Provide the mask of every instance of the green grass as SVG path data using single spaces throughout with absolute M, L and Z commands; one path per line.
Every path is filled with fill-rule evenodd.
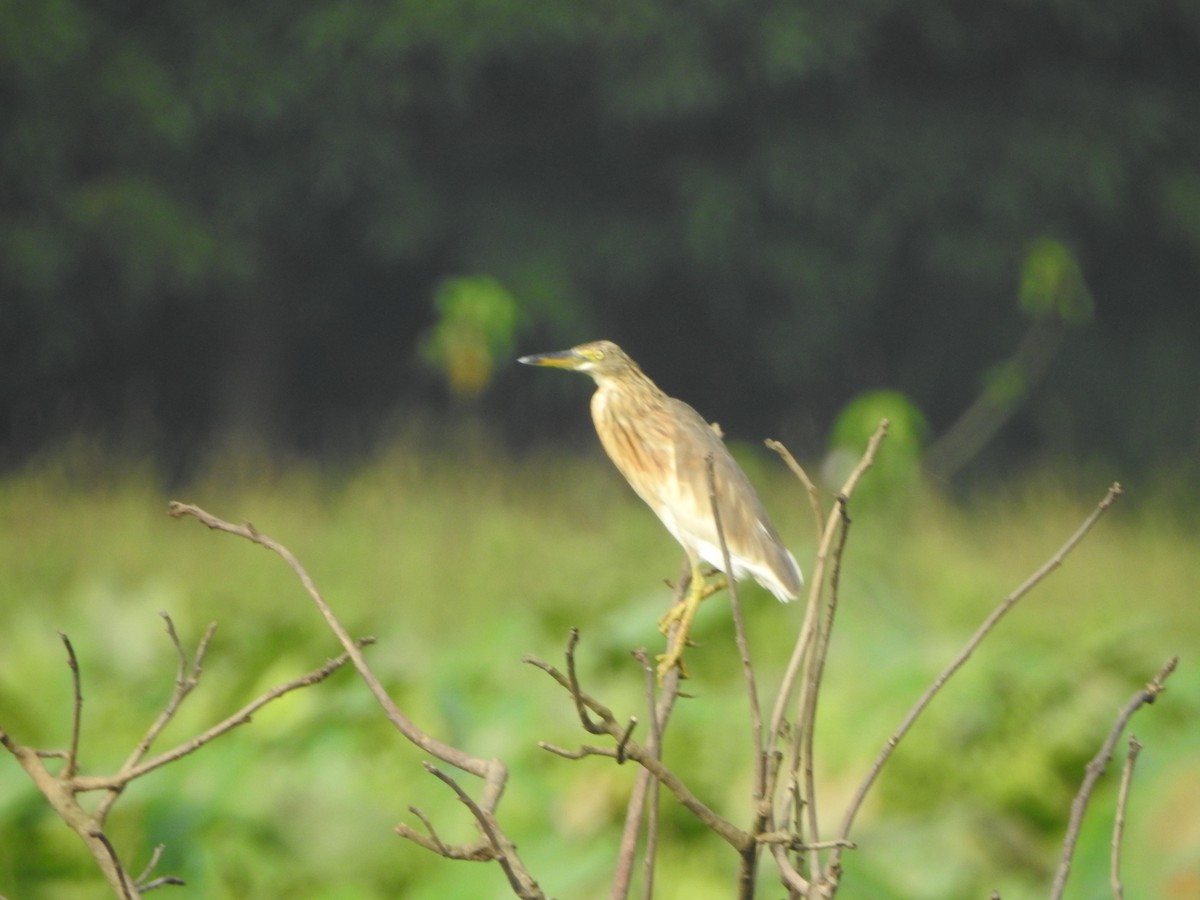
M 580 662 L 585 685 L 622 715 L 640 712 L 641 678 L 627 651 L 659 641 L 655 627 L 681 556 L 667 534 L 599 455 L 492 461 L 466 442 L 439 456 L 404 444 L 353 470 L 226 459 L 169 497 L 151 469 L 95 459 L 76 446 L 0 482 L 0 723 L 22 742 L 61 748 L 69 735 L 70 687 L 59 630 L 73 639 L 84 678 L 83 770 L 114 771 L 169 695 L 176 662 L 157 612 L 169 611 L 189 648 L 211 620 L 220 623 L 199 687 L 162 740 L 162 748 L 184 740 L 271 686 L 318 666 L 338 648 L 283 562 L 254 545 L 164 515 L 167 499 L 191 501 L 231 521 L 248 520 L 295 551 L 351 631 L 379 638 L 368 656 L 402 706 L 427 730 L 474 753 L 505 758 L 513 775 L 499 813 L 545 890 L 564 899 L 604 895 L 632 771 L 600 759 L 566 762 L 537 750 L 538 739 L 570 746 L 585 741 L 565 696 L 520 658 L 530 652 L 558 662 L 569 626 L 583 628 Z M 1196 520 L 1134 486 L 1073 556 L 1005 620 L 894 755 L 860 820 L 842 898 L 1045 896 L 1074 790 L 1119 707 L 1172 653 L 1183 659 L 1164 699 L 1135 718 L 1133 731 L 1145 742 L 1129 811 L 1125 876 L 1129 896 L 1192 897 L 1200 880 L 1200 679 Z M 435 819 L 447 840 L 473 837 L 464 810 L 419 766 L 423 757 L 391 731 L 356 678 L 344 671 L 322 685 L 286 697 L 220 741 L 131 785 L 110 819 L 110 836 L 136 872 L 157 843 L 167 844 L 160 870 L 183 876 L 195 898 L 507 897 L 499 868 L 438 860 L 397 838 L 391 829 L 415 803 Z M 996 603 L 1057 549 L 1104 493 L 1104 481 L 1080 493 L 1046 473 L 955 503 L 924 493 L 893 509 L 880 500 L 856 510 L 842 578 L 842 599 L 818 724 L 822 817 L 830 830 L 868 764 L 914 700 Z M 690 663 L 693 693 L 672 724 L 666 759 L 712 805 L 739 823 L 747 821 L 747 715 L 725 602 L 703 607 Z M 0 895 L 23 899 L 100 897 L 104 890 L 80 843 L 51 813 L 10 756 L 0 754 Z M 659 897 L 729 897 L 735 865 L 733 855 L 667 799 Z M 804 611 L 748 586 L 742 591 L 768 703 Z M 815 534 L 803 492 L 766 456 L 753 474 L 797 557 L 809 571 Z M 1068 897 L 1104 894 L 1117 762 L 1093 802 Z

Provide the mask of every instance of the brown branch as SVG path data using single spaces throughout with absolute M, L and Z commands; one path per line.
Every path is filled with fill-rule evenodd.
M 733 825 L 702 802 L 673 771 L 669 769 L 647 748 L 632 740 L 627 740 L 623 757 L 643 767 L 675 796 L 677 800 L 703 824 L 740 852 L 753 840 L 753 836 Z M 599 718 L 609 736 L 616 742 L 623 736 L 625 729 L 617 720 L 610 709 L 580 689 L 577 698 Z M 543 671 L 570 693 L 573 688 L 569 678 L 553 666 L 535 657 L 527 656 L 524 661 Z M 598 755 L 616 757 L 616 751 L 584 746 L 578 752 L 580 757 Z M 562 748 L 545 746 L 544 749 L 563 755 Z
M 196 506 L 173 501 L 168 506 L 168 514 L 174 518 L 193 517 L 209 528 L 241 537 L 278 555 L 293 572 L 314 604 L 349 656 L 360 675 L 393 725 L 413 744 L 436 758 L 485 780 L 483 808 L 493 809 L 507 779 L 507 771 L 500 762 L 473 756 L 460 749 L 441 742 L 417 727 L 397 706 L 368 665 L 352 638 L 336 617 L 307 572 L 290 550 L 266 535 L 259 532 L 249 523 L 235 525 L 218 518 Z
M 0 745 L 10 752 L 66 825 L 82 840 L 115 895 L 120 898 L 131 897 L 128 875 L 121 869 L 115 854 L 94 819 L 78 802 L 75 795 L 60 778 L 51 773 L 35 750 L 18 743 L 4 730 L 0 728 Z
M 80 736 L 83 699 L 81 685 L 81 676 L 78 661 L 72 644 L 69 638 L 65 633 L 60 631 L 59 634 L 67 652 L 68 664 L 72 678 L 73 705 L 72 722 L 69 743 L 69 748 L 66 754 L 66 763 L 63 770 L 63 776 L 67 778 L 74 776 L 78 769 L 78 752 Z
M 429 763 L 424 763 L 426 770 L 450 787 L 459 799 L 468 809 L 479 825 L 493 851 L 494 856 L 504 872 L 514 893 L 523 900 L 542 900 L 543 895 L 536 882 L 528 877 L 515 854 L 515 847 L 503 834 L 492 815 L 481 807 L 458 783 L 452 776 Z
M 120 896 L 125 900 L 133 900 L 137 895 L 137 890 L 125 872 L 115 848 L 108 837 L 98 828 L 90 831 L 90 836 L 100 843 L 110 860 L 113 868 L 119 875 L 120 883 Z
M 175 650 L 177 658 L 177 669 L 172 694 L 163 710 L 141 738 L 119 771 L 118 776 L 130 772 L 143 758 L 158 737 L 177 712 L 183 701 L 198 684 L 204 658 L 217 626 L 216 622 L 210 623 L 197 646 L 195 660 L 189 669 L 187 658 L 171 618 L 165 611 L 158 614 L 163 618 L 166 630 Z M 97 805 L 96 818 L 99 823 L 104 824 L 113 805 L 121 794 L 128 781 L 127 779 L 109 790 Z
M 78 792 L 99 790 L 120 791 L 130 782 L 152 771 L 186 756 L 235 728 L 250 722 L 254 713 L 275 700 L 291 692 L 323 681 L 349 661 L 347 654 L 342 654 L 319 668 L 268 690 L 222 721 L 189 740 L 142 763 L 124 767 L 112 776 L 80 776 L 70 780 L 71 790 Z M 373 638 L 364 638 L 359 641 L 364 645 L 374 642 Z
M 643 857 L 642 900 L 649 900 L 653 895 L 657 854 L 659 815 L 659 783 L 648 769 L 640 767 L 628 802 L 610 892 L 610 900 L 624 900 L 628 897 L 643 821 L 647 829 Z M 647 752 L 661 761 L 662 736 L 679 695 L 680 673 L 678 667 L 672 668 L 664 677 L 661 696 L 657 692 L 658 681 L 656 671 L 645 648 L 640 648 L 632 653 L 642 669 L 646 706 L 650 722 Z M 687 588 L 691 572 L 690 562 L 685 556 L 676 589 L 675 602 L 679 602 Z M 623 751 L 618 763 L 625 760 Z
M 848 498 L 844 493 L 837 495 L 835 508 L 839 515 L 838 540 L 833 552 L 830 574 L 828 598 L 824 606 L 824 615 L 817 628 L 808 662 L 808 672 L 801 688 L 800 710 L 793 736 L 801 757 L 804 791 L 803 798 L 809 839 L 805 846 L 808 877 L 815 881 L 822 878 L 818 842 L 820 833 L 815 780 L 815 730 L 817 709 L 826 660 L 838 604 L 841 569 L 851 521 L 847 510 Z
M 518 896 L 541 897 L 536 883 L 516 853 L 515 845 L 500 832 L 491 816 L 500 800 L 508 780 L 508 769 L 500 759 L 477 757 L 435 738 L 418 727 L 396 704 L 366 661 L 359 648 L 334 613 L 303 566 L 287 547 L 255 529 L 250 523 L 235 525 L 219 518 L 196 506 L 173 501 L 168 506 L 168 514 L 174 518 L 193 517 L 209 528 L 237 536 L 259 545 L 279 556 L 295 575 L 391 723 L 410 743 L 439 760 L 482 779 L 483 787 L 478 807 L 489 819 L 490 825 L 497 833 L 498 843 L 488 841 L 454 847 L 432 841 L 404 824 L 396 826 L 397 834 L 432 851 L 451 858 L 481 859 L 492 848 L 499 846 L 503 854 L 499 861 L 507 875 L 518 878 L 522 886 Z
M 1174 671 L 1178 663 L 1178 657 L 1171 657 L 1163 666 L 1151 682 L 1135 693 L 1118 715 L 1107 737 L 1097 754 L 1087 765 L 1084 779 L 1071 807 L 1071 813 L 1062 853 L 1050 894 L 1051 900 L 1060 900 L 1064 891 L 1085 812 L 1096 784 L 1103 774 L 1112 755 L 1116 744 L 1134 713 L 1144 705 L 1153 703 L 1165 689 L 1164 682 Z
M 777 693 L 771 716 L 766 747 L 775 748 L 788 729 L 785 711 L 796 690 L 797 681 L 807 659 L 814 640 L 821 606 L 826 569 L 831 556 L 841 520 L 840 508 L 831 509 L 828 519 L 821 525 L 819 504 L 811 480 L 779 442 L 768 442 L 768 446 L 780 454 L 809 491 L 813 507 L 818 517 L 818 547 L 810 580 L 804 619 Z M 889 420 L 883 419 L 869 440 L 862 456 L 842 487 L 838 495 L 849 499 L 863 476 L 873 463 L 890 425 Z M 802 704 L 797 724 L 791 731 L 794 761 L 802 739 L 799 733 L 800 723 L 804 716 Z M 794 765 L 790 770 L 789 796 L 800 801 L 797 771 Z M 769 799 L 777 794 L 779 769 L 777 767 L 767 786 L 765 797 Z M 800 825 L 801 802 L 795 802 L 795 814 L 798 829 Z M 786 885 L 788 876 L 781 866 Z M 810 840 L 816 841 L 818 835 L 810 835 Z
M 807 473 L 782 443 L 773 439 L 769 439 L 764 442 L 767 447 L 777 453 L 805 488 L 815 520 L 816 533 L 820 535 L 822 528 L 822 523 L 825 519 L 822 508 L 818 489 Z
M 757 835 L 765 828 L 770 809 L 763 802 L 766 795 L 767 764 L 763 744 L 763 722 L 757 687 L 736 580 L 719 507 L 712 454 L 705 456 L 706 474 L 710 507 L 728 585 L 731 609 L 735 630 L 735 636 L 748 698 L 754 766 L 752 797 L 752 819 L 750 834 Z M 741 851 L 738 881 L 739 897 L 746 900 L 753 897 L 759 857 L 757 842 L 752 842 Z
M 978 646 L 1011 608 L 1052 572 L 1062 565 L 1065 558 L 1083 539 L 1099 519 L 1113 504 L 1122 492 L 1120 485 L 1114 482 L 1097 506 L 1077 529 L 1051 557 L 998 605 L 972 636 L 961 651 L 926 690 L 885 744 L 845 811 L 838 835 L 838 839 L 847 839 L 855 818 L 875 780 L 897 746 L 942 687 L 966 662 Z M 834 849 L 828 870 L 836 875 L 841 855 L 840 849 Z
M 139 762 L 198 680 L 200 663 L 216 625 L 210 625 L 199 645 L 196 661 L 188 676 L 186 661 L 170 618 L 163 614 L 171 637 L 181 660 L 172 697 L 120 770 L 112 776 L 87 776 L 77 774 L 80 711 L 82 698 L 81 682 L 76 654 L 66 634 L 61 636 L 66 647 L 73 680 L 74 714 L 70 751 L 41 751 L 18 744 L 6 733 L 0 730 L 0 743 L 15 757 L 58 815 L 83 840 L 117 897 L 133 899 L 146 891 L 170 884 L 183 884 L 180 879 L 168 875 L 147 881 L 161 854 L 161 846 L 156 849 L 146 870 L 135 880 L 122 867 L 116 850 L 104 832 L 103 822 L 116 798 L 128 783 L 149 772 L 190 753 L 234 727 L 250 720 L 250 715 L 269 702 L 293 690 L 322 680 L 349 660 L 345 655 L 315 671 L 269 691 L 235 714 L 203 734 L 146 762 Z M 94 790 L 110 791 L 94 812 L 90 814 L 78 803 L 77 794 Z M 48 758 L 64 758 L 66 763 L 57 775 L 50 772 L 42 761 Z
M 1124 894 L 1120 871 L 1120 862 L 1126 813 L 1134 768 L 1142 745 L 1134 735 L 1129 740 L 1129 751 L 1123 767 L 1117 800 L 1111 844 L 1110 879 L 1114 900 L 1123 900 Z
M 804 621 L 780 686 L 772 714 L 767 745 L 773 747 L 780 736 L 784 718 L 784 710 L 792 693 L 804 659 L 812 639 L 824 578 L 826 564 L 835 534 L 839 515 L 836 509 L 831 511 L 825 526 L 819 530 L 820 540 L 814 564 Z M 847 498 L 851 496 L 863 474 L 870 468 L 890 425 L 889 420 L 883 419 L 869 441 L 863 456 L 848 478 L 839 493 Z M 811 484 L 806 475 L 802 475 L 802 480 L 807 484 Z M 798 465 L 793 467 L 802 472 Z M 790 453 L 785 458 L 790 459 Z
M 399 836 L 430 852 L 449 860 L 488 862 L 496 859 L 493 846 L 485 837 L 469 844 L 453 845 L 445 844 L 433 833 L 429 836 L 423 835 L 405 823 L 399 823 L 393 828 Z M 428 818 L 419 810 L 410 806 L 410 811 L 429 827 Z
M 183 886 L 187 883 L 182 879 L 175 876 L 162 876 L 151 879 L 152 872 L 157 866 L 166 845 L 159 843 L 155 848 L 147 865 L 134 881 L 135 886 L 139 892 L 143 894 L 164 886 Z

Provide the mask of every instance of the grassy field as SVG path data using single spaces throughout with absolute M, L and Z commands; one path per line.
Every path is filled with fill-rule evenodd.
M 403 707 L 427 730 L 478 755 L 503 757 L 514 773 L 499 814 L 547 893 L 563 898 L 604 897 L 632 771 L 603 760 L 564 761 L 536 749 L 538 739 L 569 746 L 585 741 L 564 694 L 520 658 L 530 653 L 558 662 L 569 627 L 580 626 L 584 685 L 622 715 L 639 712 L 642 677 L 627 651 L 659 641 L 655 627 L 681 559 L 676 545 L 597 453 L 581 458 L 540 455 L 495 462 L 465 443 L 439 456 L 403 444 L 352 470 L 227 460 L 169 493 L 152 470 L 67 450 L 0 481 L 0 725 L 25 744 L 62 748 L 70 731 L 70 680 L 58 631 L 69 634 L 79 655 L 85 700 L 81 760 L 85 773 L 115 771 L 171 692 L 176 660 L 158 612 L 167 611 L 191 648 L 211 620 L 219 623 L 200 686 L 162 739 L 162 748 L 187 739 L 268 688 L 321 665 L 337 647 L 288 569 L 260 547 L 164 515 L 168 498 L 192 502 L 232 521 L 248 520 L 295 551 L 352 632 L 378 638 L 368 657 Z M 1045 896 L 1074 790 L 1121 705 L 1174 653 L 1182 662 L 1163 700 L 1138 714 L 1132 729 L 1144 744 L 1130 804 L 1124 872 L 1129 897 L 1179 898 L 1200 896 L 1200 573 L 1195 510 L 1132 481 L 1125 496 L 1073 556 L 1006 619 L 900 746 L 861 818 L 841 897 L 877 899 Z M 131 785 L 111 815 L 110 836 L 136 873 L 159 842 L 166 845 L 159 870 L 188 880 L 174 895 L 209 898 L 508 897 L 499 868 L 438 860 L 392 834 L 413 803 L 437 822 L 447 841 L 473 836 L 464 810 L 421 767 L 422 755 L 395 736 L 353 673 L 343 671 L 321 685 L 288 696 L 216 743 Z M 868 498 L 855 511 L 818 730 L 822 816 L 830 831 L 867 766 L 914 700 L 998 601 L 1052 554 L 1105 493 L 1107 480 L 1072 488 L 1044 473 L 953 502 L 923 492 L 896 503 Z M 743 825 L 748 820 L 748 722 L 726 602 L 701 609 L 688 699 L 672 724 L 666 759 L 710 804 Z M 0 754 L 0 895 L 16 900 L 94 898 L 105 891 L 78 839 L 54 817 L 9 754 Z M 667 799 L 658 897 L 731 897 L 733 854 Z M 804 610 L 745 587 L 752 645 L 769 702 Z M 748 461 L 778 525 L 807 571 L 815 538 L 807 501 L 784 469 L 765 454 Z M 1092 803 L 1067 896 L 1106 896 L 1109 840 L 1119 758 Z

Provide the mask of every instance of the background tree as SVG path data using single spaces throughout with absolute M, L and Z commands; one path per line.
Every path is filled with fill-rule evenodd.
M 733 433 L 777 422 L 798 449 L 819 447 L 833 414 L 860 390 L 890 386 L 912 397 L 940 433 L 983 389 L 983 370 L 1012 356 L 1027 325 L 1017 306 L 1022 268 L 1040 241 L 1065 247 L 1095 300 L 1094 322 L 1064 339 L 1039 386 L 1002 434 L 997 458 L 1091 451 L 1131 466 L 1195 456 L 1200 214 L 1200 126 L 1194 113 L 1200 65 L 1200 12 L 1193 3 L 963 2 L 816 4 L 747 0 L 695 4 L 447 3 L 87 3 L 0 4 L 0 298 L 0 438 L 10 461 L 80 425 L 144 444 L 179 463 L 196 437 L 318 449 L 370 440 L 393 409 L 439 401 L 437 382 L 410 365 L 434 320 L 435 291 L 447 276 L 493 277 L 518 301 L 530 346 L 555 346 L 601 336 L 621 341 L 675 394 L 686 384 Z M 496 422 L 527 401 L 496 395 L 484 402 Z

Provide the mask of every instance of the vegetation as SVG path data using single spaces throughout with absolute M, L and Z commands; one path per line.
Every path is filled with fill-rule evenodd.
M 170 695 L 177 656 L 157 614 L 168 611 L 188 649 L 218 620 L 202 683 L 163 738 L 188 736 L 338 652 L 285 568 L 256 548 L 165 519 L 168 498 L 192 501 L 233 522 L 247 517 L 295 550 L 353 631 L 379 638 L 368 654 L 404 707 L 434 735 L 513 765 L 505 819 L 532 871 L 561 898 L 602 892 L 632 773 L 602 760 L 562 761 L 535 747 L 578 740 L 574 710 L 521 655 L 556 659 L 575 624 L 586 683 L 624 713 L 640 706 L 642 685 L 629 649 L 655 643 L 676 546 L 598 456 L 577 383 L 523 377 L 512 357 L 604 337 L 621 342 L 659 384 L 738 437 L 775 434 L 833 483 L 884 415 L 894 423 L 887 451 L 858 495 L 817 733 L 821 782 L 847 794 L 913 700 L 993 606 L 1056 548 L 1114 480 L 1128 493 L 1081 548 L 992 636 L 900 748 L 864 810 L 842 897 L 1027 896 L 1047 885 L 1072 794 L 1117 707 L 1174 652 L 1185 656 L 1165 701 L 1135 722 L 1143 750 L 1130 805 L 1125 872 L 1131 897 L 1200 895 L 1194 724 L 1200 705 L 1195 545 L 1200 244 L 1200 5 L 1182 0 L 807 3 L 776 0 L 548 2 L 458 0 L 118 3 L 0 0 L 0 724 L 32 746 L 57 747 L 70 735 L 71 683 L 57 630 L 73 638 L 84 682 L 84 766 L 111 772 Z M 501 896 L 498 870 L 434 860 L 390 834 L 411 803 L 470 832 L 462 810 L 389 729 L 353 675 L 341 672 L 260 712 L 251 724 L 131 786 L 110 820 L 112 840 L 180 875 L 203 897 Z M 665 756 L 719 807 L 746 795 L 743 693 L 724 599 L 702 609 L 689 700 L 676 712 Z M 9 759 L 0 754 L 0 894 L 21 899 L 95 897 L 92 864 Z M 696 824 L 665 802 L 661 877 L 683 897 L 727 897 L 732 869 Z M 737 447 L 798 559 L 807 564 L 815 545 L 804 493 L 770 456 Z M 750 638 L 763 668 L 782 667 L 802 613 L 746 588 Z M 1087 818 L 1071 892 L 1089 898 L 1105 890 L 1112 777 Z
M 511 323 L 527 353 L 604 337 L 618 341 L 674 396 L 708 398 L 706 413 L 733 434 L 775 433 L 809 456 L 819 451 L 833 415 L 861 391 L 885 386 L 910 396 L 940 434 L 984 387 L 1029 401 L 998 441 L 994 462 L 1045 454 L 1091 454 L 1142 467 L 1195 457 L 1194 398 L 1200 245 L 1200 123 L 1195 114 L 1200 7 L 1186 0 L 1088 0 L 822 4 L 753 0 L 677 4 L 628 0 L 602 4 L 400 0 L 394 2 L 26 3 L 0 2 L 0 171 L 6 199 L 0 211 L 0 462 L 21 460 L 49 437 L 87 427 L 191 465 L 195 447 L 234 437 L 313 452 L 367 446 L 395 411 L 445 399 L 425 359 L 445 367 L 452 390 L 472 394 L 511 335 L 495 335 L 493 313 L 465 332 L 452 285 L 491 285 L 518 305 Z M 1046 282 L 1083 289 L 1038 332 L 1038 366 L 1005 366 L 1046 306 Z M 514 389 L 483 399 L 492 424 L 528 423 L 529 404 Z M 569 388 L 545 386 L 541 414 L 557 424 Z M 505 387 L 522 383 L 501 366 Z
M 627 650 L 659 640 L 654 627 L 678 562 L 674 545 L 600 458 L 491 458 L 465 437 L 439 456 L 400 443 L 363 468 L 266 467 L 228 459 L 173 493 L 237 520 L 246 516 L 296 551 L 353 631 L 378 637 L 369 657 L 403 704 L 427 729 L 476 753 L 502 756 L 513 766 L 504 819 L 545 890 L 562 897 L 599 895 L 607 882 L 631 772 L 603 760 L 565 761 L 538 751 L 535 741 L 578 742 L 570 703 L 519 657 L 559 658 L 569 625 L 582 627 L 582 676 L 611 702 L 638 708 L 642 679 Z M 1172 653 L 1198 645 L 1200 628 L 1189 604 L 1200 583 L 1190 528 L 1139 485 L 1132 489 L 1067 563 L 1000 627 L 897 752 L 864 816 L 842 896 L 882 898 L 1040 895 L 1049 881 L 1071 798 L 1117 707 Z M 283 565 L 247 543 L 217 539 L 164 517 L 167 495 L 153 469 L 103 461 L 76 447 L 0 482 L 0 529 L 21 538 L 0 544 L 0 704 L 6 729 L 39 746 L 61 746 L 69 732 L 70 683 L 56 629 L 71 635 L 83 670 L 85 765 L 115 769 L 170 693 L 175 661 L 157 613 L 168 610 L 191 647 L 210 620 L 220 621 L 201 684 L 169 734 L 182 739 L 227 715 L 252 695 L 317 666 L 337 650 Z M 288 696 L 221 741 L 132 785 L 111 819 L 113 841 L 144 854 L 128 863 L 136 871 L 159 841 L 167 845 L 159 870 L 182 876 L 197 897 L 504 896 L 499 870 L 435 859 L 391 834 L 411 803 L 424 808 L 453 841 L 470 835 L 462 809 L 420 769 L 420 756 L 395 738 L 354 677 L 340 673 L 322 685 Z M 1035 476 L 953 505 L 924 490 L 898 504 L 879 497 L 855 518 L 817 734 L 823 782 L 850 790 L 911 703 L 993 605 L 1055 549 L 1101 495 Z M 1200 680 L 1186 658 L 1162 703 L 1135 720 L 1143 750 L 1129 808 L 1125 878 L 1130 896 L 1188 897 L 1200 877 L 1194 814 L 1196 791 L 1191 725 L 1200 709 Z M 689 687 L 699 696 L 679 709 L 665 753 L 689 781 L 736 817 L 748 775 L 737 723 L 746 715 L 726 601 L 703 608 Z M 95 897 L 96 875 L 77 841 L 46 808 L 15 765 L 0 765 L 0 891 L 21 898 Z M 681 896 L 728 897 L 734 864 L 667 799 L 661 879 Z M 1089 815 L 1068 896 L 1094 897 L 1106 890 L 1108 840 L 1116 778 L 1111 772 Z M 763 667 L 782 666 L 801 612 L 748 587 L 744 599 L 754 649 Z M 802 492 L 781 467 L 764 465 L 755 473 L 799 559 L 811 556 L 811 524 Z

